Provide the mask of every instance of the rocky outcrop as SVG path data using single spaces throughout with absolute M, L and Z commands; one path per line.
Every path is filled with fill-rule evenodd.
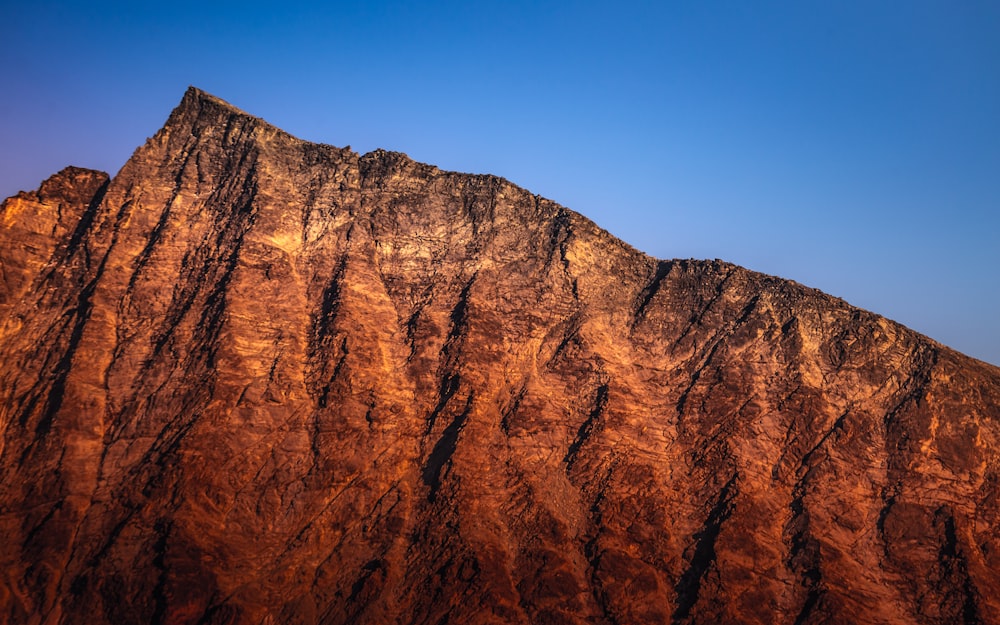
M 656 260 L 625 245 L 577 214 L 495 177 L 449 173 L 384 150 L 366 154 L 302 141 L 193 88 L 165 124 L 114 177 L 70 168 L 0 208 L 0 613 L 9 623 L 606 623 L 1000 623 L 1000 370 L 957 353 L 892 322 L 803 286 L 718 261 Z

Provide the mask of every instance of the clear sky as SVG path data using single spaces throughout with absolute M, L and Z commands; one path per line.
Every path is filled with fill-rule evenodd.
M 838 0 L 638 2 L 185 2 L 25 2 L 0 4 L 0 196 L 31 188 L 67 164 L 117 171 L 137 146 L 160 127 L 188 85 L 195 85 L 302 138 L 367 151 L 382 146 L 450 170 L 497 174 L 584 214 L 632 245 L 661 258 L 719 258 L 802 282 L 893 319 L 972 356 L 1000 365 L 1000 4 L 994 0 Z

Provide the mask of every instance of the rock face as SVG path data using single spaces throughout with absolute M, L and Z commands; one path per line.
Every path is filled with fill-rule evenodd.
M 1000 370 L 948 349 L 890 321 L 800 285 L 721 262 L 655 260 L 623 244 L 581 216 L 495 177 L 448 173 L 384 150 L 366 154 L 302 141 L 193 88 L 165 124 L 115 176 L 71 168 L 2 204 L 0 217 L 0 621 L 31 624 L 598 623 L 1000 623 Z

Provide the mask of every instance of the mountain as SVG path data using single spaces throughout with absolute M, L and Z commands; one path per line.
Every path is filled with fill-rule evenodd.
M 580 215 L 496 177 L 446 172 L 381 149 L 368 154 L 302 141 L 192 87 L 160 131 L 140 147 L 116 176 L 71 167 L 0 207 L 0 620 L 18 624 L 593 623 L 1000 623 L 1000 369 L 962 355 L 890 321 L 798 284 L 718 261 L 656 260 L 624 244 Z

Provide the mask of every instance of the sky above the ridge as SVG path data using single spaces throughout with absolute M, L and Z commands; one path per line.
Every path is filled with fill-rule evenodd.
M 801 282 L 888 317 L 972 356 L 1000 365 L 1000 3 L 993 0 L 611 2 L 289 2 L 5 2 L 0 8 L 4 32 L 0 53 L 0 197 L 37 187 L 41 180 L 69 164 L 115 172 L 161 124 L 191 84 L 302 138 L 367 152 L 380 146 L 450 170 L 496 174 L 582 213 L 637 248 L 660 258 L 718 258 Z

